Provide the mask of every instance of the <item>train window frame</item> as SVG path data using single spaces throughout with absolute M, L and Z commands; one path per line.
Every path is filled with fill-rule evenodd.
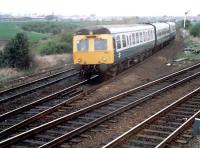
M 150 39 L 151 41 L 153 37 L 151 36 L 153 36 L 152 31 L 151 29 L 150 31 Z
M 144 31 L 144 42 L 148 41 L 147 40 L 147 31 Z
M 122 34 L 122 39 L 121 37 L 122 44 L 122 48 L 125 48 L 127 46 L 126 41 L 126 35 L 124 34 Z
M 89 49 L 89 40 L 87 39 L 80 39 L 82 40 L 78 40 L 76 43 L 77 49 L 78 52 L 82 52 L 90 50 Z M 83 41 L 88 41 L 86 43 L 86 47 L 84 49 L 80 49 L 80 45 L 79 47 L 81 41 L 82 42 Z M 85 46 L 85 45 L 84 44 L 84 46 Z
M 139 34 L 139 32 L 136 32 L 136 44 L 140 43 Z
M 143 30 L 142 35 L 143 42 L 145 42 L 145 30 L 144 32 Z
M 136 44 L 136 37 L 135 33 L 132 33 L 132 45 Z
M 116 49 L 121 49 L 122 48 L 121 37 L 122 36 L 118 35 L 115 37 L 116 47 Z M 119 46 L 118 47 L 118 45 L 119 45 Z
M 132 37 L 130 33 L 129 36 L 129 40 L 130 46 L 134 45 L 132 43 Z
M 152 40 L 151 39 L 151 30 L 148 30 L 147 35 L 148 33 L 148 41 Z
M 126 45 L 129 46 L 130 46 L 130 42 L 129 37 L 130 36 L 126 35 L 126 43 L 127 41 Z
M 95 38 L 94 41 L 94 47 L 95 51 L 107 50 L 108 48 L 108 40 L 107 39 L 99 38 Z M 99 42 L 99 43 L 98 44 L 98 42 Z M 98 46 L 97 47 L 97 45 L 98 45 Z M 99 45 L 100 45 L 100 46 L 99 47 Z
M 143 32 L 141 32 L 139 33 L 140 39 L 140 43 L 144 42 L 143 41 Z
M 152 41 L 155 37 L 155 33 L 154 30 L 151 30 L 151 39 Z

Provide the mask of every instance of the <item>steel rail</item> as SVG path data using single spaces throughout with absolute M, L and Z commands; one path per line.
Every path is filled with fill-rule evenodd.
M 16 98 L 17 97 L 22 96 L 20 95 L 24 95 L 30 92 L 35 91 L 46 86 L 53 84 L 58 82 L 69 78 L 75 76 L 79 74 L 79 72 L 75 72 L 75 73 L 69 75 L 58 79 L 47 83 L 41 85 L 34 88 L 32 88 L 28 90 L 26 90 L 22 92 L 20 92 L 6 98 L 0 100 L 0 104 L 4 103 L 8 101 L 10 101 Z
M 161 93 L 182 83 L 187 81 L 191 79 L 189 78 L 193 78 L 197 76 L 197 75 L 193 76 L 190 76 L 182 81 L 182 80 L 175 83 L 159 90 L 155 91 L 155 92 L 148 95 L 123 107 L 118 109 L 118 110 L 112 112 L 107 115 L 97 119 L 98 120 L 94 120 L 94 121 L 87 124 L 68 133 L 49 142 L 41 146 L 40 147 L 40 148 L 44 148 L 55 147 L 55 146 L 60 144 L 65 141 L 68 140 L 74 136 L 78 135 L 85 131 L 86 131 L 91 128 L 113 117 L 130 109 L 137 106 L 138 105 Z M 200 72 L 197 74 L 200 75 Z
M 165 80 L 169 78 L 189 70 L 189 68 L 186 68 L 186 71 L 182 70 L 156 80 L 148 83 L 144 85 L 138 87 L 112 97 L 100 102 L 82 109 L 62 117 L 50 122 L 43 125 L 30 130 L 10 138 L 5 140 L 0 143 L 0 146 L 5 146 L 9 143 L 10 144 L 22 139 L 23 139 L 37 133 L 42 131 L 59 124 L 63 122 L 83 114 L 88 112 L 98 107 L 100 107 L 107 104 L 117 100 L 128 94 L 129 94 L 138 90 L 157 83 L 161 81 Z M 90 128 L 106 120 L 131 108 L 147 100 L 152 98 L 152 97 L 157 95 L 164 91 L 179 85 L 180 84 L 186 82 L 191 79 L 196 77 L 200 75 L 200 72 L 194 74 L 193 75 L 178 81 L 159 90 L 155 91 L 155 92 L 148 95 L 121 108 L 116 111 L 111 113 L 107 116 L 97 119 L 98 120 L 79 128 L 78 131 L 81 132 L 85 131 L 86 129 L 84 128 Z M 75 135 L 79 132 L 75 131 L 73 131 L 61 137 L 60 137 L 54 141 L 55 143 L 55 141 L 59 143 L 66 139 L 66 137 L 70 137 Z M 55 145 L 51 143 L 47 143 L 48 146 L 53 145 Z M 46 146 L 45 144 L 44 147 Z
M 191 98 L 194 94 L 199 93 L 200 89 L 200 87 L 198 88 L 186 95 L 182 97 L 173 103 L 161 110 L 155 114 L 137 125 L 121 135 L 115 139 L 104 146 L 102 147 L 105 148 L 113 148 L 118 146 L 135 134 L 136 134 L 141 130 L 152 122 L 159 118 L 161 116 L 167 113 L 175 107 L 176 107 L 180 104 Z M 168 142 L 174 138 L 178 133 L 182 131 L 184 127 L 185 127 L 193 121 L 195 117 L 199 115 L 200 113 L 200 111 L 199 111 L 195 113 L 190 119 L 185 122 L 171 134 L 158 145 L 157 146 L 156 148 L 164 147 L 166 144 Z
M 2 93 L 7 93 L 16 89 L 18 89 L 25 86 L 29 85 L 33 85 L 32 84 L 40 81 L 45 80 L 47 79 L 61 74 L 74 70 L 75 69 L 71 68 L 66 70 L 65 70 L 58 73 L 53 74 L 45 77 L 41 78 L 35 80 L 21 85 L 11 88 L 1 91 L 0 90 L 0 95 L 4 94 Z
M 0 132 L 0 137 L 3 138 L 3 137 L 8 135 L 20 128 L 46 115 L 51 113 L 65 105 L 73 102 L 80 98 L 85 92 L 84 90 L 82 94 L 81 92 L 83 91 L 79 91 L 78 94 L 74 94 L 76 95 L 72 97 L 67 99 L 62 102 L 47 109 L 35 115 L 20 122 Z M 40 99 L 40 100 L 34 102 L 19 108 L 7 113 L 0 116 L 0 121 L 6 120 L 11 116 L 13 116 L 34 107 L 40 104 L 58 96 L 61 95 L 67 91 L 71 90 L 78 87 L 88 83 L 90 81 L 98 77 L 99 76 L 94 76 L 89 80 L 85 80 L 76 84 L 73 85 L 69 87 L 59 91 L 55 93 Z

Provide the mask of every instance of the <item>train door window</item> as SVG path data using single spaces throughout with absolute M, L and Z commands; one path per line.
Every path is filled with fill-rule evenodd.
M 116 40 L 117 39 L 113 38 L 113 46 L 115 50 L 116 48 Z
M 87 51 L 89 48 L 89 41 L 87 39 L 84 39 L 77 41 L 77 47 L 78 51 Z
M 116 48 L 119 49 L 121 48 L 121 39 L 119 35 L 117 35 L 115 41 L 116 39 Z
M 136 33 L 136 43 L 139 43 L 139 33 Z
M 132 33 L 132 43 L 134 46 L 135 42 L 135 33 Z
M 94 42 L 95 50 L 106 50 L 107 48 L 107 39 L 102 39 L 96 38 Z
M 126 47 L 126 36 L 124 35 L 122 35 L 122 43 L 123 47 Z

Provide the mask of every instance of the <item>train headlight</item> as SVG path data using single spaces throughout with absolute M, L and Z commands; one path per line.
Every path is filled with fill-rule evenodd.
M 108 60 L 104 57 L 103 56 L 102 61 L 106 62 L 104 61 L 106 61 Z
M 80 63 L 81 63 L 82 60 L 80 58 L 77 60 L 79 64 Z

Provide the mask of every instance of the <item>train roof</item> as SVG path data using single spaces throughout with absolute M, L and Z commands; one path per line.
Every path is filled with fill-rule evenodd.
M 81 29 L 75 32 L 75 35 L 89 35 L 91 31 L 94 34 L 118 34 L 126 32 L 132 32 L 136 31 L 149 29 L 153 29 L 153 25 L 156 26 L 157 31 L 159 29 L 165 29 L 165 28 L 169 29 L 169 25 L 173 25 L 176 23 L 170 22 L 166 23 L 157 23 L 147 24 L 136 24 L 120 25 L 102 25 L 94 26 L 86 28 Z
M 91 31 L 92 32 L 94 33 L 92 34 L 116 34 L 126 32 L 132 32 L 140 30 L 149 29 L 153 29 L 153 26 L 152 25 L 144 24 L 135 24 L 131 25 L 109 25 L 95 26 L 88 28 L 81 29 L 76 32 L 75 34 L 78 35 L 89 35 Z
M 177 25 L 173 22 L 167 22 L 170 26 L 174 26 Z
M 167 23 L 153 23 L 152 22 L 153 26 L 154 24 L 157 30 L 162 29 L 166 29 L 164 28 L 169 29 L 169 24 Z

